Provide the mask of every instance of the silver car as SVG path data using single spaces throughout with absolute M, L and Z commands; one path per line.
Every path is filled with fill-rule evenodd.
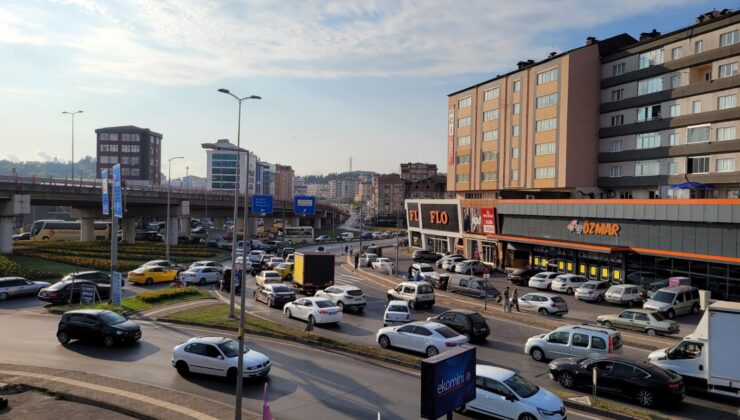
M 647 333 L 648 335 L 665 334 L 677 334 L 680 330 L 680 326 L 678 322 L 669 320 L 658 311 L 641 309 L 628 309 L 617 315 L 601 315 L 597 317 L 597 322 L 602 325 L 608 328 L 617 327 L 615 328 L 627 329 Z
M 566 301 L 558 295 L 553 293 L 536 292 L 523 295 L 518 300 L 520 310 L 536 312 L 545 315 L 554 315 L 561 316 L 568 313 L 568 307 Z
M 45 288 L 50 286 L 50 283 L 46 282 L 28 280 L 22 277 L 2 277 L 0 280 L 0 301 L 6 300 L 10 297 L 23 296 L 30 296 L 28 295 L 36 296 L 41 288 Z
M 601 281 L 588 281 L 575 289 L 574 295 L 576 299 L 586 301 L 594 301 L 600 303 L 604 300 L 606 292 L 609 290 L 610 284 L 609 282 Z

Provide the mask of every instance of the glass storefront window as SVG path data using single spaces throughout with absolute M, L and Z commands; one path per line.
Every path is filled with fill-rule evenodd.
M 580 264 L 579 267 L 578 274 L 582 275 L 586 275 L 586 264 Z
M 708 287 L 711 292 L 711 299 L 723 300 L 727 299 L 728 284 L 728 280 L 725 278 L 709 277 L 708 282 Z M 692 283 L 693 285 L 698 278 L 692 278 Z M 703 279 L 706 283 L 706 277 L 703 277 Z M 737 282 L 737 279 L 732 282 Z
M 690 271 L 692 274 L 707 274 L 708 266 L 709 265 L 705 262 L 699 261 L 690 261 Z
M 540 265 L 540 258 L 539 256 L 535 256 L 533 260 L 533 265 L 537 267 L 541 266 Z
M 541 258 L 541 265 L 540 265 L 543 269 L 547 269 L 548 265 L 548 260 L 543 258 L 542 260 Z
M 607 267 L 601 267 L 600 275 L 600 279 L 603 281 L 608 281 L 609 279 L 609 268 Z
M 621 270 L 617 269 L 613 269 L 615 270 L 612 270 L 612 280 L 616 282 L 621 282 L 621 278 L 622 278 L 621 274 Z
M 563 261 L 559 261 L 558 264 L 558 268 L 561 272 L 562 271 L 565 269 L 565 262 Z
M 589 271 L 588 278 L 592 279 L 596 279 L 597 277 L 597 266 L 593 265 L 590 265 L 589 267 Z
M 566 266 L 567 268 L 567 272 L 569 273 L 573 273 L 574 271 L 574 264 L 572 262 L 568 261 Z
M 710 263 L 708 266 L 708 273 L 710 276 L 727 277 L 728 270 L 728 266 L 725 264 Z

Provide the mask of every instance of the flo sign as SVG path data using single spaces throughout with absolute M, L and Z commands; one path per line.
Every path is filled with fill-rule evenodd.
M 451 413 L 457 408 L 474 399 L 476 395 L 475 385 L 476 379 L 476 347 L 465 347 L 457 348 L 423 360 L 421 366 L 421 418 L 436 419 L 446 414 Z

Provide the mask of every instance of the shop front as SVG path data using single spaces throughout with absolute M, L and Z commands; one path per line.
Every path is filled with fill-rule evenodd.
M 423 249 L 442 254 L 455 253 L 462 245 L 461 225 L 463 219 L 461 215 L 459 200 L 406 200 L 406 207 L 407 223 L 409 234 L 409 242 L 412 248 Z
M 463 224 L 463 233 L 464 241 L 463 254 L 466 258 L 479 260 L 489 264 L 496 268 L 500 268 L 501 254 L 500 245 L 498 240 L 491 238 L 487 235 L 496 233 L 495 210 L 495 200 L 462 200 Z

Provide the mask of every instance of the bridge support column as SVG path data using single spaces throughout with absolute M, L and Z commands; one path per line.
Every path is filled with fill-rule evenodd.
M 169 227 L 170 228 L 166 229 L 167 235 L 166 241 L 172 246 L 177 245 L 178 243 L 178 236 L 179 232 L 178 223 L 178 216 L 171 216 L 166 222 Z
M 322 227 L 322 219 L 319 217 L 315 217 L 313 224 L 314 229 L 321 229 Z
M 13 217 L 31 214 L 30 198 L 30 194 L 13 194 L 10 200 L 0 202 L 0 253 L 7 254 L 12 253 L 13 245 L 12 234 L 13 236 Z
M 222 230 L 225 219 L 226 218 L 222 217 L 215 216 L 211 218 L 213 222 L 214 228 L 214 229 L 218 230 Z
M 80 220 L 81 224 L 80 225 L 80 241 L 95 241 L 94 223 L 95 221 L 94 217 L 81 217 Z M 116 235 L 118 232 L 111 232 L 111 235 Z
M 12 238 L 13 232 L 13 216 L 0 216 L 0 253 L 7 254 L 12 253 L 13 247 L 13 242 Z
M 131 244 L 135 243 L 136 235 L 136 220 L 132 218 L 122 218 L 122 234 L 123 238 L 122 238 L 125 243 Z
M 182 236 L 189 236 L 190 232 L 191 222 L 191 220 L 189 216 L 185 217 L 181 216 L 179 219 L 179 235 Z

